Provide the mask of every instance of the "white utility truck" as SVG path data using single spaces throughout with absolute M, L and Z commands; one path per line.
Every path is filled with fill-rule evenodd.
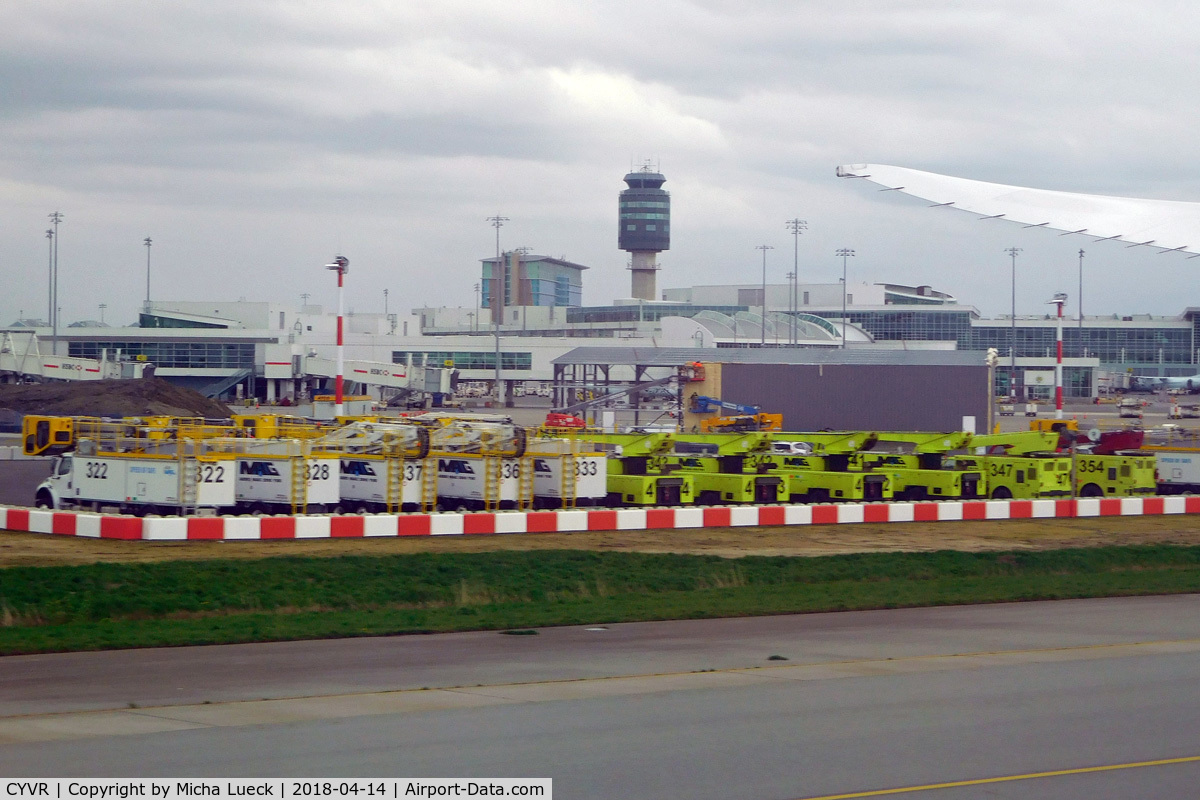
M 366 513 L 411 510 L 432 510 L 436 502 L 436 470 L 432 459 L 428 458 L 430 437 L 428 428 L 410 423 L 384 421 L 368 422 L 361 421 L 348 424 L 322 437 L 317 444 L 322 450 L 339 453 L 340 508 L 343 512 Z
M 338 456 L 309 447 L 310 443 L 302 440 L 260 440 L 248 439 L 238 441 L 235 488 L 238 509 L 252 513 L 323 513 L 337 506 L 340 500 Z
M 1176 451 L 1162 451 L 1155 452 L 1158 494 L 1171 494 L 1200 493 L 1200 452 Z
M 194 442 L 193 452 L 180 455 L 146 453 L 134 455 L 100 451 L 92 440 L 80 439 L 76 451 L 56 457 L 52 474 L 36 488 L 35 506 L 54 509 L 80 509 L 97 511 L 111 508 L 130 514 L 215 513 L 232 509 L 235 504 L 235 462 L 225 454 L 204 452 L 206 442 Z

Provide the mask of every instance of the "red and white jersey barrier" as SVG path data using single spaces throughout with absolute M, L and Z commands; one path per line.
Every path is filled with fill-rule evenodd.
M 583 509 L 551 511 L 370 515 L 175 517 L 140 517 L 8 507 L 0 507 L 0 529 L 82 537 L 155 541 L 202 540 L 248 540 L 458 535 L 717 528 L 755 526 L 794 526 L 834 524 L 1124 516 L 1200 513 L 1200 496 L 1143 497 L 902 503 L 612 509 Z

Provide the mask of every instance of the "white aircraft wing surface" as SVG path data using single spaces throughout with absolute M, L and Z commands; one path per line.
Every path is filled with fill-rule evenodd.
M 1200 254 L 1200 203 L 1193 202 L 1117 197 L 1038 189 L 972 180 L 896 166 L 862 164 L 837 167 L 838 177 L 866 179 L 893 191 L 898 191 L 929 201 L 935 205 L 959 209 L 978 214 L 984 219 L 1003 219 L 1034 227 L 1046 227 L 1070 233 L 1087 235 L 1102 240 L 1119 240 L 1130 246 L 1148 246 L 1168 251 L 1179 251 Z

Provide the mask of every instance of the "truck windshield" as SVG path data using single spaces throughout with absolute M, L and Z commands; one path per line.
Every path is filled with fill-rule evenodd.
M 60 475 L 65 475 L 69 474 L 71 470 L 72 458 L 71 456 L 63 456 L 59 462 L 57 474 Z

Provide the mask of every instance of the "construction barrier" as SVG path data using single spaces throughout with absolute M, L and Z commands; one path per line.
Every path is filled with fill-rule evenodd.
M 95 538 L 150 541 L 303 539 L 649 530 L 903 522 L 919 522 L 1187 514 L 1200 514 L 1200 496 L 1145 497 L 856 504 L 609 509 L 467 513 L 293 516 L 141 517 L 9 507 L 0 507 L 0 530 Z

